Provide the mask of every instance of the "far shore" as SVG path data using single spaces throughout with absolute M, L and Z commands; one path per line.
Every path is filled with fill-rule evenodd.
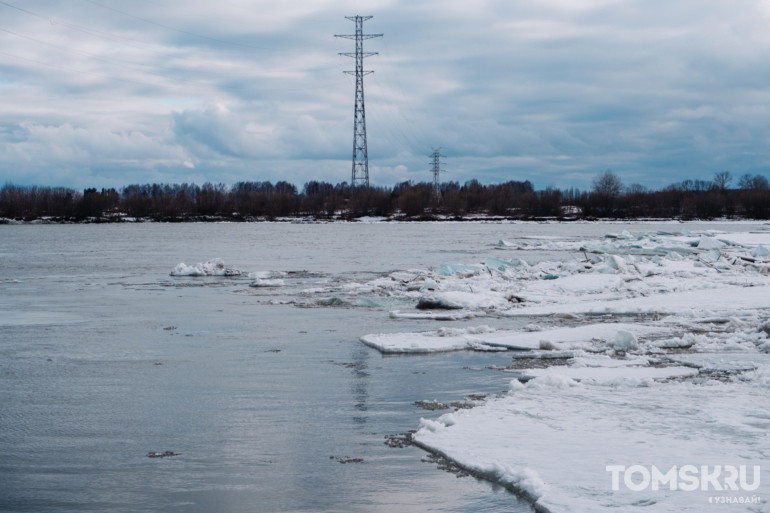
M 396 223 L 409 222 L 442 223 L 446 222 L 469 223 L 603 223 L 614 224 L 637 223 L 749 223 L 770 224 L 767 219 L 756 219 L 741 217 L 699 218 L 654 218 L 642 217 L 638 218 L 586 217 L 577 216 L 553 217 L 476 215 L 462 216 L 455 216 L 428 214 L 417 216 L 395 215 L 386 217 L 368 216 L 354 217 L 341 214 L 330 217 L 321 217 L 306 215 L 272 217 L 262 216 L 220 215 L 202 216 L 198 215 L 171 217 L 156 216 L 138 217 L 118 214 L 104 216 L 83 218 L 47 216 L 29 219 L 0 218 L 0 225 L 80 224 L 99 224 L 178 223 L 283 223 L 306 224 L 349 223 Z

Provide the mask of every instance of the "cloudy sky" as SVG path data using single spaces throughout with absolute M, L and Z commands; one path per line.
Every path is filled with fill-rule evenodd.
M 353 132 L 354 78 L 341 72 L 353 69 L 354 60 L 337 54 L 354 50 L 352 41 L 332 36 L 353 33 L 355 26 L 344 16 L 371 15 L 363 30 L 385 36 L 365 41 L 365 50 L 379 52 L 364 63 L 375 72 L 364 79 L 371 183 L 388 186 L 404 180 L 430 181 L 429 153 L 440 146 L 445 159 L 445 180 L 495 182 L 530 179 L 539 190 L 548 186 L 588 188 L 594 175 L 612 168 L 625 182 L 657 188 L 685 179 L 711 179 L 717 171 L 770 175 L 770 0 L 290 0 L 1 0 L 0 7 L 0 177 L 1 183 L 108 187 L 151 182 L 235 182 L 245 180 L 287 180 L 300 186 L 310 179 L 338 182 L 350 180 Z

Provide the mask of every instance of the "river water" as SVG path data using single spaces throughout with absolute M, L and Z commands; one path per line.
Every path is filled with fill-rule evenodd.
M 384 437 L 416 428 L 421 416 L 436 417 L 414 405 L 419 400 L 459 401 L 471 394 L 503 392 L 509 378 L 485 367 L 510 363 L 511 354 L 462 352 L 424 356 L 385 357 L 357 341 L 361 335 L 378 332 L 435 329 L 442 322 L 389 319 L 387 303 L 379 307 L 348 305 L 317 307 L 303 300 L 303 290 L 339 282 L 370 279 L 394 270 L 435 267 L 444 262 L 474 262 L 484 255 L 494 255 L 496 241 L 531 236 L 589 239 L 638 225 L 489 223 L 187 224 L 149 224 L 0 226 L 0 511 L 224 512 L 355 511 L 531 511 L 514 496 L 483 481 L 438 470 L 417 447 L 390 448 Z M 171 277 L 169 273 L 180 262 L 191 264 L 217 258 L 244 272 L 289 271 L 281 289 L 251 288 L 247 277 Z M 483 323 L 508 327 L 528 320 L 485 319 Z M 177 456 L 149 459 L 148 452 L 173 451 Z M 527 258 L 571 258 L 575 256 L 529 254 Z M 666 224 L 663 229 L 680 230 L 681 226 Z M 477 319 L 452 325 L 480 324 Z M 644 232 L 661 228 L 645 224 Z

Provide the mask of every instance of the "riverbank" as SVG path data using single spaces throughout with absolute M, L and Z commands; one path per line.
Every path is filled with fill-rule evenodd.
M 392 216 L 368 216 L 352 217 L 340 215 L 330 217 L 296 216 L 269 217 L 263 216 L 198 216 L 176 217 L 134 217 L 123 215 L 81 218 L 67 217 L 45 217 L 26 219 L 0 217 L 0 225 L 57 224 L 115 224 L 160 223 L 176 224 L 185 223 L 284 223 L 307 224 L 352 223 L 447 222 L 472 223 L 577 223 L 581 222 L 604 223 L 711 223 L 733 222 L 754 223 L 770 223 L 767 219 L 756 219 L 740 217 L 698 218 L 687 217 L 659 218 L 644 217 L 640 218 L 584 217 L 575 216 L 557 217 L 472 215 L 462 216 L 429 215 L 415 216 L 396 215 Z

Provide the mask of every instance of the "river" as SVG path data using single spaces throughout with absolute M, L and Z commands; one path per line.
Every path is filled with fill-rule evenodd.
M 268 223 L 150 224 L 0 226 L 0 511 L 79 511 L 145 512 L 434 511 L 531 511 L 530 507 L 508 492 L 483 481 L 442 471 L 417 447 L 390 448 L 384 438 L 416 428 L 421 416 L 436 416 L 414 405 L 420 400 L 461 401 L 470 394 L 494 394 L 506 390 L 508 378 L 486 367 L 510 363 L 511 353 L 460 352 L 420 356 L 386 357 L 358 342 L 361 334 L 437 328 L 438 321 L 389 319 L 386 299 L 374 306 L 330 301 L 327 306 L 312 303 L 303 291 L 332 283 L 361 281 L 401 269 L 436 267 L 443 262 L 472 262 L 484 255 L 494 255 L 497 241 L 536 236 L 578 238 L 636 229 L 635 225 L 503 223 L 357 223 L 316 224 Z M 244 272 L 281 271 L 283 288 L 252 288 L 248 277 L 170 277 L 177 263 L 193 264 L 216 258 Z M 527 319 L 487 319 L 484 323 L 507 327 Z M 645 225 L 644 230 L 681 230 L 681 224 Z M 176 455 L 150 459 L 148 453 L 166 451 Z M 455 326 L 480 323 L 476 321 L 456 321 Z M 567 254 L 549 258 L 575 258 Z

